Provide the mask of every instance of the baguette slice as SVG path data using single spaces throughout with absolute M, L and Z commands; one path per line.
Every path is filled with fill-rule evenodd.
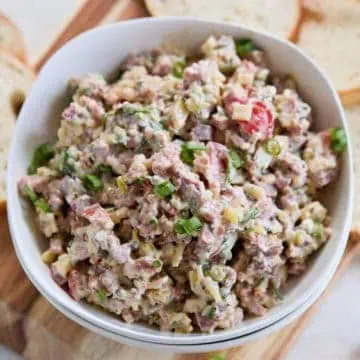
M 302 16 L 302 11 L 301 0 L 222 0 L 214 0 L 210 1 L 204 0 L 145 0 L 146 5 L 150 13 L 155 16 L 192 16 L 222 21 L 229 21 L 239 23 L 255 29 L 271 32 L 281 37 L 292 40 L 295 35 Z
M 298 45 L 309 55 L 328 73 L 340 95 L 344 104 L 354 104 L 360 100 L 360 1 L 355 0 L 323 0 L 318 11 L 322 12 L 321 20 L 310 18 L 301 25 L 298 41 Z M 311 4 L 316 0 L 308 0 L 306 4 Z
M 0 211 L 4 210 L 6 197 L 6 186 L 5 181 L 6 175 L 8 151 L 15 126 L 15 121 L 20 107 L 33 81 L 33 73 L 30 69 L 11 54 L 0 51 Z
M 7 17 L 3 14 L 0 13 L 0 50 L 12 53 L 21 61 L 25 63 L 26 61 L 26 49 L 25 44 L 22 33 L 12 21 Z
M 360 105 L 356 105 L 346 109 L 346 115 L 348 122 L 351 139 L 351 144 L 353 152 L 354 165 L 355 179 L 355 196 L 354 207 L 353 218 L 352 222 L 353 226 L 360 230 Z

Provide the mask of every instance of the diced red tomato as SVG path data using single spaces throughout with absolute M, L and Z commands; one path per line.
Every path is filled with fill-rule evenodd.
M 252 105 L 253 105 L 252 115 L 250 121 L 241 121 L 240 124 L 242 130 L 249 135 L 256 133 L 260 134 L 260 139 L 263 140 L 267 138 L 272 136 L 274 129 L 274 118 L 272 113 L 268 107 L 264 103 L 259 101 L 255 101 Z

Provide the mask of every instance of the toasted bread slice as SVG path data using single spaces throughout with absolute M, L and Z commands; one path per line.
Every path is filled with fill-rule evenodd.
M 353 152 L 354 165 L 355 177 L 355 197 L 353 217 L 353 226 L 357 227 L 360 231 L 360 105 L 356 105 L 346 109 L 346 115 L 348 122 L 350 133 L 351 139 L 351 144 Z
M 26 49 L 25 44 L 22 33 L 12 21 L 7 17 L 3 14 L 0 13 L 0 50 L 12 53 L 22 62 L 26 62 Z
M 11 54 L 0 51 L 0 210 L 4 207 L 4 203 L 6 199 L 6 188 L 5 183 L 8 151 L 15 126 L 15 121 L 20 107 L 33 81 L 33 73 L 30 69 Z
M 302 24 L 298 40 L 298 45 L 309 55 L 328 73 L 345 104 L 353 104 L 359 101 L 360 97 L 360 38 L 359 34 L 360 8 L 360 2 L 356 0 L 323 0 L 319 9 L 322 13 L 321 19 L 310 18 Z M 311 3 L 316 0 L 308 0 L 307 4 Z
M 302 13 L 301 0 L 255 0 L 214 0 L 210 1 L 204 0 L 144 0 L 150 13 L 155 16 L 193 16 L 215 20 L 236 22 L 258 30 L 264 30 L 275 34 L 284 38 L 292 39 L 300 21 Z

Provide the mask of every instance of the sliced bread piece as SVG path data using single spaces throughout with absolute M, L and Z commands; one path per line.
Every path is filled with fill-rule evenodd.
M 33 71 L 30 69 L 11 54 L 0 51 L 0 212 L 4 208 L 6 197 L 6 187 L 5 183 L 8 151 L 15 126 L 15 121 L 20 107 L 33 81 Z
M 23 62 L 26 62 L 26 49 L 25 44 L 22 33 L 12 21 L 8 17 L 1 13 L 0 14 L 0 49 L 14 54 L 17 58 Z
M 348 122 L 350 133 L 351 139 L 350 139 L 353 152 L 354 165 L 355 179 L 355 196 L 353 218 L 352 225 L 360 230 L 360 105 L 356 105 L 346 109 L 346 115 Z
M 302 16 L 301 0 L 240 0 L 211 0 L 213 1 L 203 0 L 144 0 L 150 13 L 155 16 L 193 16 L 215 20 L 236 22 L 258 30 L 268 31 L 282 37 L 292 40 Z
M 310 18 L 302 24 L 298 40 L 298 45 L 309 55 L 328 73 L 345 104 L 353 104 L 360 100 L 360 8 L 360 2 L 357 0 L 322 0 L 319 10 L 322 14 L 321 19 Z M 311 4 L 314 0 L 307 0 L 307 4 Z

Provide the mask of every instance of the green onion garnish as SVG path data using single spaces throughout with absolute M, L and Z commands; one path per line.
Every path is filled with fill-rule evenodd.
M 93 191 L 98 191 L 102 189 L 103 187 L 103 183 L 101 179 L 97 176 L 92 174 L 85 174 L 82 178 L 83 183 L 86 188 Z
M 215 307 L 211 307 L 209 310 L 207 316 L 209 320 L 210 318 L 210 320 L 214 318 L 216 312 L 216 308 Z
M 29 186 L 25 185 L 23 189 L 23 192 L 26 197 L 30 200 L 38 211 L 43 212 L 51 212 L 51 210 L 49 206 L 45 200 L 37 195 Z
M 174 63 L 172 68 L 172 72 L 173 76 L 178 77 L 176 78 L 181 78 L 183 77 L 183 73 L 186 66 L 186 63 L 183 61 L 179 61 L 175 63 Z
M 203 144 L 191 142 L 187 142 L 182 145 L 182 147 L 180 155 L 181 160 L 185 163 L 192 165 L 195 158 L 195 153 L 198 151 L 204 151 L 207 147 Z
M 237 41 L 236 42 L 236 51 L 238 55 L 238 56 L 242 57 L 247 54 L 255 50 L 255 47 L 251 39 L 241 39 Z
M 155 260 L 152 262 L 152 266 L 156 268 L 160 268 L 162 266 L 162 262 L 159 260 Z
M 337 153 L 342 153 L 345 149 L 347 144 L 347 140 L 346 135 L 344 129 L 338 127 L 329 130 L 330 133 L 331 145 L 332 150 Z
M 100 289 L 97 289 L 95 293 L 98 298 L 101 302 L 104 302 L 106 299 L 106 294 L 104 290 Z
M 241 167 L 245 162 L 235 150 L 230 150 L 229 153 L 229 157 L 231 161 L 234 168 L 237 169 Z
M 264 148 L 266 152 L 273 156 L 277 156 L 280 155 L 281 151 L 281 147 L 279 142 L 278 141 L 274 139 L 270 139 L 265 143 Z
M 180 219 L 175 223 L 174 227 L 174 231 L 178 234 L 182 235 L 185 234 L 191 236 L 193 236 L 197 234 L 201 229 L 203 224 L 202 223 L 196 216 L 194 216 L 188 219 Z
M 160 198 L 164 198 L 168 196 L 169 196 L 176 191 L 176 189 L 174 185 L 173 185 L 171 181 L 167 180 L 159 184 L 154 187 L 154 193 Z
M 245 213 L 241 221 L 240 220 L 240 224 L 243 224 L 249 221 L 257 218 L 259 214 L 259 210 L 256 208 L 249 208 Z
M 53 149 L 51 145 L 47 143 L 40 145 L 35 149 L 31 163 L 29 167 L 28 168 L 28 174 L 35 174 L 37 169 L 40 167 L 45 166 L 54 155 L 54 153 Z

